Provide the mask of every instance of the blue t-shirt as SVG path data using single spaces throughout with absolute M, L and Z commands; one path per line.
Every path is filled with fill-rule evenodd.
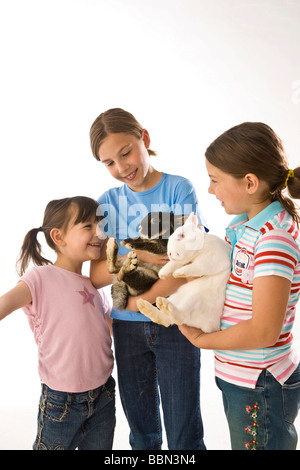
M 198 215 L 199 224 L 206 226 L 205 221 L 198 206 L 197 196 L 194 188 L 190 181 L 185 178 L 180 176 L 163 173 L 159 182 L 152 188 L 146 191 L 140 192 L 134 192 L 125 184 L 119 187 L 112 188 L 104 193 L 98 200 L 101 207 L 101 212 L 104 216 L 101 226 L 105 236 L 115 237 L 119 245 L 119 257 L 124 255 L 130 250 L 120 245 L 120 241 L 129 238 L 134 238 L 139 236 L 138 228 L 143 218 L 150 212 L 171 212 L 175 214 L 188 214 L 192 212 Z M 152 321 L 139 312 L 135 312 L 126 310 L 120 311 L 112 308 L 111 317 L 116 319 L 136 321 Z

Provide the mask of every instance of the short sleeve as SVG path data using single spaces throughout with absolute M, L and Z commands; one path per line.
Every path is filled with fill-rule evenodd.
M 111 308 L 110 305 L 108 298 L 103 289 L 99 289 L 98 292 L 102 303 L 103 311 L 104 314 L 108 312 L 110 309 Z
M 254 256 L 254 277 L 257 277 L 274 275 L 286 278 L 292 282 L 296 266 L 299 262 L 299 247 L 291 235 L 284 230 L 278 229 L 272 230 L 263 235 L 256 244 Z
M 41 337 L 41 321 L 39 313 L 40 311 L 40 295 L 38 295 L 41 289 L 41 280 L 39 274 L 38 268 L 33 267 L 20 278 L 19 281 L 25 282 L 29 288 L 31 293 L 32 301 L 31 303 L 23 307 L 23 310 L 27 317 L 30 327 L 34 334 L 35 339 L 37 343 L 40 343 Z

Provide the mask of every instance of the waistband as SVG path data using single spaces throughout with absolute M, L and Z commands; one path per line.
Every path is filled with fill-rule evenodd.
M 44 394 L 60 400 L 64 399 L 65 400 L 71 402 L 78 402 L 78 403 L 87 401 L 94 400 L 106 390 L 110 384 L 115 382 L 113 377 L 111 375 L 106 383 L 94 389 L 83 392 L 67 392 L 54 390 L 49 387 L 45 384 L 42 384 L 42 394 Z

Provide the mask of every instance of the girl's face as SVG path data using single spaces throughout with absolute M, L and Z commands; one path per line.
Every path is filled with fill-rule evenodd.
M 64 239 L 70 249 L 74 250 L 74 257 L 78 257 L 84 261 L 98 259 L 100 255 L 101 242 L 97 235 L 97 222 L 94 218 L 85 222 L 81 222 L 77 224 L 70 227 L 65 235 Z
M 110 134 L 105 138 L 100 146 L 98 153 L 100 160 L 108 169 L 111 175 L 116 179 L 128 185 L 128 187 L 134 191 L 145 191 L 153 186 L 152 166 L 150 164 L 150 158 L 147 150 L 150 144 L 150 139 L 147 131 L 143 129 L 142 139 L 138 139 L 134 135 L 121 133 Z
M 64 233 L 57 229 L 53 229 L 57 231 L 53 235 L 55 238 L 58 249 L 57 260 L 55 264 L 69 270 L 80 273 L 81 271 L 82 263 L 86 261 L 99 259 L 102 244 L 97 235 L 97 226 L 98 222 L 93 218 L 87 221 L 79 223 L 75 225 L 70 223 L 67 229 Z
M 227 214 L 240 214 L 249 212 L 249 200 L 248 193 L 246 189 L 247 182 L 244 178 L 238 179 L 212 165 L 206 158 L 206 166 L 208 174 L 210 178 L 210 183 L 208 191 L 210 194 L 214 194 L 221 204 Z

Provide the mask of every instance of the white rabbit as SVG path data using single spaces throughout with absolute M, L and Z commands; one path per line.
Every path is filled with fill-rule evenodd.
M 169 298 L 157 297 L 156 302 L 156 307 L 141 298 L 137 303 L 139 311 L 152 320 L 167 327 L 173 324 L 185 324 L 199 328 L 207 333 L 220 330 L 220 320 L 224 304 L 226 285 L 231 272 L 230 247 L 225 241 L 214 235 L 206 233 L 203 229 L 197 226 L 197 218 L 192 212 L 183 226 L 178 228 L 169 238 L 167 250 L 170 261 L 160 270 L 159 277 L 164 278 L 171 274 L 175 277 L 194 277 L 197 278 L 183 285 L 173 294 Z

